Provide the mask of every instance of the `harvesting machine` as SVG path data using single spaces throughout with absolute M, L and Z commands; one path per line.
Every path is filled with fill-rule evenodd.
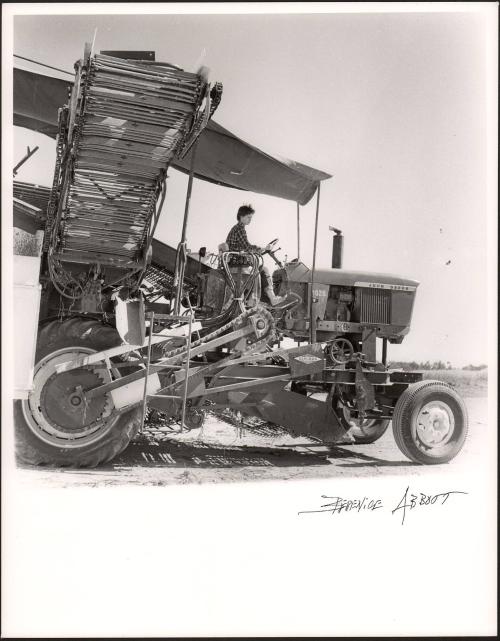
M 14 123 L 57 138 L 57 154 L 52 188 L 14 182 L 14 225 L 35 235 L 34 250 L 16 256 L 16 314 L 32 330 L 21 333 L 17 345 L 14 411 L 18 460 L 29 463 L 92 467 L 115 458 L 142 428 L 148 406 L 180 421 L 180 430 L 201 426 L 205 411 L 232 408 L 284 427 L 291 432 L 326 444 L 374 442 L 392 422 L 395 439 L 402 453 L 416 463 L 442 463 L 451 460 L 462 447 L 468 427 L 464 403 L 451 387 L 438 381 L 423 381 L 420 373 L 392 371 L 387 367 L 387 344 L 401 342 L 409 330 L 418 282 L 397 276 L 342 270 L 342 233 L 334 228 L 332 269 L 315 269 L 320 183 L 331 176 L 296 162 L 274 159 L 245 143 L 211 120 L 223 93 L 220 83 L 210 84 L 206 68 L 191 74 L 172 64 L 156 62 L 151 52 L 92 52 L 88 46 L 71 82 L 15 68 L 14 78 Z M 282 263 L 273 247 L 268 252 L 278 265 L 273 276 L 275 291 L 287 297 L 275 308 L 261 298 L 258 281 L 263 254 L 247 252 L 244 266 L 232 266 L 230 253 L 223 245 L 211 264 L 188 256 L 186 239 L 193 178 L 292 200 L 300 207 L 317 195 L 313 268 L 297 259 Z M 165 201 L 167 172 L 171 166 L 189 174 L 182 235 L 175 250 L 153 237 Z M 292 339 L 297 346 L 283 347 L 282 338 Z

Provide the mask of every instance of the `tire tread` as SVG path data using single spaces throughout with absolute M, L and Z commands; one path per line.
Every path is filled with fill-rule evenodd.
M 400 396 L 396 404 L 392 420 L 393 428 L 393 433 L 397 446 L 404 455 L 412 461 L 416 463 L 438 464 L 447 462 L 456 456 L 460 450 L 467 436 L 468 430 L 468 418 L 466 406 L 461 398 L 449 384 L 442 381 L 432 380 L 424 380 L 419 382 L 409 385 Z M 444 457 L 434 460 L 426 457 L 418 450 L 414 444 L 409 430 L 404 427 L 410 422 L 413 405 L 417 397 L 422 391 L 437 386 L 450 393 L 462 412 L 464 421 L 462 443 L 456 451 Z

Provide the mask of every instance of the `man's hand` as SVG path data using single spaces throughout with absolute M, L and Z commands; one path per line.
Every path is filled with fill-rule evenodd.
M 270 245 L 269 243 L 264 249 L 263 251 L 270 251 L 272 247 L 271 243 Z

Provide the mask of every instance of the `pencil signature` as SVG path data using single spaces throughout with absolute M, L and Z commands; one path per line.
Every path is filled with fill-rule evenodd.
M 407 511 L 410 511 L 424 506 L 435 505 L 442 505 L 447 502 L 450 496 L 454 494 L 467 494 L 467 492 L 459 491 L 448 491 L 435 494 L 426 494 L 421 492 L 415 493 L 409 493 L 409 485 L 405 491 L 396 508 L 391 511 L 393 515 L 400 510 L 402 510 L 402 517 L 401 524 L 404 524 Z
M 344 499 L 341 497 L 333 497 L 322 495 L 321 498 L 330 500 L 333 502 L 321 505 L 320 509 L 299 511 L 298 514 L 324 512 L 330 512 L 331 514 L 354 511 L 360 512 L 363 510 L 373 511 L 383 507 L 381 499 L 371 499 L 367 497 L 351 499 Z
M 298 514 L 326 513 L 333 515 L 352 512 L 373 512 L 377 510 L 385 508 L 382 498 L 372 498 L 367 496 L 352 498 L 345 498 L 338 496 L 333 496 L 321 495 L 321 499 L 329 501 L 321 504 L 317 509 L 303 510 L 299 511 Z M 445 504 L 451 495 L 455 495 L 460 494 L 464 495 L 469 493 L 463 491 L 451 490 L 434 494 L 428 494 L 421 492 L 410 492 L 410 488 L 408 485 L 401 498 L 394 509 L 391 510 L 391 515 L 395 515 L 398 511 L 401 515 L 401 524 L 403 525 L 408 512 L 428 506 L 441 505 Z

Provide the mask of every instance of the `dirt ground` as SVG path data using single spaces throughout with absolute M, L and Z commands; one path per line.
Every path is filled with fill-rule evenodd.
M 346 445 L 329 447 L 313 445 L 305 438 L 293 438 L 285 434 L 252 434 L 249 430 L 239 433 L 239 429 L 208 415 L 203 428 L 180 434 L 159 430 L 132 444 L 112 463 L 95 469 L 59 469 L 24 467 L 18 470 L 20 483 L 49 487 L 91 487 L 133 485 L 148 486 L 164 486 L 173 484 L 235 482 L 278 479 L 283 480 L 349 477 L 359 478 L 383 475 L 424 475 L 430 467 L 413 464 L 402 455 L 395 444 L 391 426 L 380 440 L 370 445 Z M 480 457 L 487 427 L 487 398 L 465 398 L 469 417 L 469 434 L 463 449 L 453 461 L 446 465 L 439 466 L 442 471 L 456 472 L 461 468 L 470 468 Z

